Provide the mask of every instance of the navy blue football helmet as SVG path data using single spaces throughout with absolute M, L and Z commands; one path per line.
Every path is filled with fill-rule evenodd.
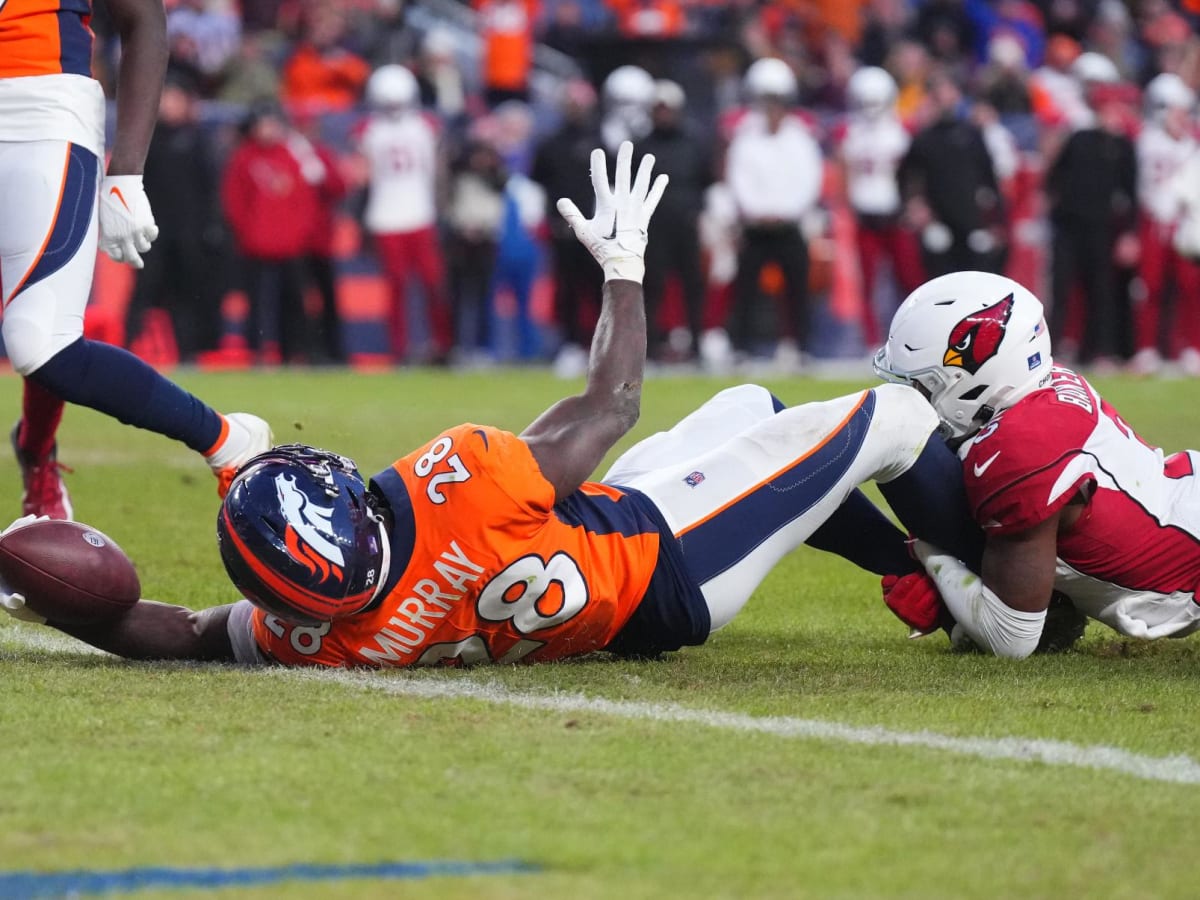
M 248 461 L 235 476 L 216 519 L 219 550 L 229 576 L 242 593 L 258 607 L 289 622 L 304 624 L 328 622 L 360 611 L 371 603 L 386 575 L 388 549 L 382 519 L 353 460 L 302 444 L 280 445 Z

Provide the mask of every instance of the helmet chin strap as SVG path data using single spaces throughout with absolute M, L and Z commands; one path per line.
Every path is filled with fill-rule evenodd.
M 376 601 L 387 579 L 390 567 L 391 552 L 389 535 L 385 526 L 384 516 L 375 513 L 375 520 L 378 527 L 382 548 L 382 560 L 379 575 L 375 589 L 372 594 L 369 605 Z

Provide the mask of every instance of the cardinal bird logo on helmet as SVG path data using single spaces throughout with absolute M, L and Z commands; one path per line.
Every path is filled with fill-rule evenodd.
M 993 305 L 968 315 L 956 324 L 950 333 L 946 350 L 942 361 L 943 365 L 960 367 L 972 375 L 976 374 L 982 365 L 995 356 L 1006 333 L 1006 328 L 1014 307 L 1014 297 L 1011 292 L 1007 297 Z

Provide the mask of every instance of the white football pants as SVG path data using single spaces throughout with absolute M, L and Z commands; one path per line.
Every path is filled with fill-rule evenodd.
M 828 401 L 811 403 L 775 412 L 770 392 L 757 385 L 744 385 L 724 390 L 672 428 L 641 441 L 617 459 L 602 481 L 640 490 L 656 504 L 682 546 L 690 570 L 699 583 L 708 606 L 714 631 L 731 621 L 772 568 L 800 545 L 865 481 L 889 482 L 912 467 L 939 422 L 931 406 L 911 387 L 889 384 Z
M 2 332 L 6 351 L 17 373 L 28 375 L 82 335 L 85 308 L 90 294 L 98 242 L 97 205 L 101 162 L 89 149 L 63 141 L 48 141 L 0 142 L 0 195 L 4 201 L 4 213 L 0 217 L 0 298 L 3 302 Z

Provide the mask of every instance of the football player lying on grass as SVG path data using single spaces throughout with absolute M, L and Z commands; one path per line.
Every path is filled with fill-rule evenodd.
M 932 541 L 915 541 L 914 548 L 946 603 L 931 603 L 917 580 L 906 581 L 906 591 L 918 596 L 902 617 L 922 631 L 955 620 L 955 633 L 998 655 L 1020 658 L 1029 655 L 1043 637 L 1052 590 L 1069 596 L 1077 609 L 1127 636 L 1145 639 L 1185 636 L 1200 628 L 1200 486 L 1196 476 L 1200 454 L 1190 450 L 1170 455 L 1142 440 L 1081 375 L 1054 364 L 1042 305 L 1033 294 L 1009 278 L 978 272 L 959 272 L 936 278 L 914 291 L 896 311 L 886 345 L 876 355 L 875 368 L 883 377 L 916 387 L 939 416 L 941 434 L 958 448 L 970 511 L 987 536 L 979 566 Z
M 395 666 L 551 660 L 601 650 L 648 657 L 702 642 L 734 617 L 778 560 L 804 543 L 835 552 L 878 574 L 898 576 L 897 596 L 931 590 L 923 572 L 907 551 L 905 536 L 855 488 L 873 478 L 907 529 L 970 560 L 979 553 L 983 534 L 968 521 L 957 458 L 936 436 L 937 416 L 915 389 L 891 384 L 824 402 L 788 408 L 762 387 L 745 385 L 724 390 L 672 428 L 640 442 L 620 457 L 599 483 L 586 480 L 604 456 L 638 419 L 646 342 L 641 280 L 648 224 L 667 179 L 651 180 L 653 157 L 646 156 L 632 179 L 630 144 L 619 149 L 611 188 L 602 150 L 591 157 L 597 211 L 589 220 L 567 199 L 557 207 L 604 270 L 603 302 L 584 391 L 553 405 L 519 435 L 472 423 L 449 428 L 366 482 L 350 459 L 303 445 L 280 446 L 254 459 L 238 473 L 218 515 L 217 530 L 222 560 L 245 601 L 197 612 L 144 600 L 105 622 L 81 624 L 50 623 L 90 644 L 126 657 L 206 659 L 340 666 Z

